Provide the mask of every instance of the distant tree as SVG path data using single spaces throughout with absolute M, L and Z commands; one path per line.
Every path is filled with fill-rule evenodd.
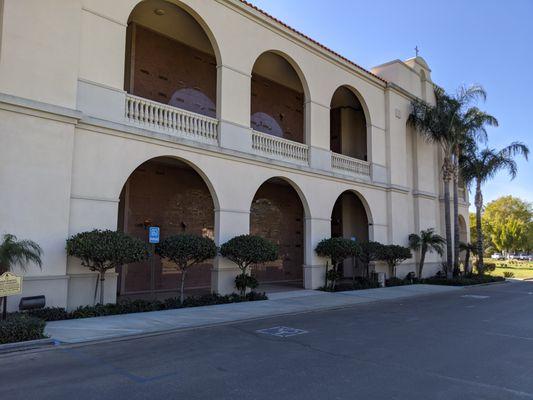
M 426 255 L 427 251 L 431 252 L 434 251 L 442 257 L 446 243 L 445 239 L 441 236 L 435 233 L 433 228 L 428 228 L 430 229 L 423 230 L 418 234 L 409 234 L 409 246 L 412 250 L 416 251 L 420 251 L 420 256 L 419 267 L 417 273 L 418 278 L 422 278 L 422 273 Z
M 486 207 L 482 217 L 482 232 L 488 243 L 498 251 L 504 252 L 529 251 L 533 246 L 532 240 L 533 224 L 533 208 L 531 203 L 522 200 L 511 196 L 503 196 L 489 203 Z
M 278 256 L 278 249 L 276 245 L 261 237 L 252 235 L 241 235 L 231 239 L 222 245 L 220 251 L 221 255 L 229 259 L 237 265 L 241 272 L 235 279 L 235 283 L 237 288 L 240 292 L 241 297 L 245 297 L 247 288 L 253 289 L 258 286 L 257 280 L 248 274 L 248 270 L 252 265 L 264 263 L 277 260 Z
M 190 234 L 182 234 L 165 238 L 160 243 L 156 245 L 155 251 L 158 255 L 174 264 L 181 273 L 179 294 L 180 292 L 180 302 L 183 303 L 184 299 L 184 289 L 186 274 L 190 268 L 216 256 L 217 254 L 217 248 L 213 240 L 209 238 Z
M 524 143 L 514 142 L 508 146 L 498 151 L 493 149 L 486 149 L 479 151 L 476 149 L 471 149 L 466 153 L 462 155 L 461 164 L 461 169 L 465 182 L 475 185 L 476 226 L 477 236 L 478 269 L 483 270 L 483 259 L 484 239 L 482 229 L 482 214 L 483 204 L 482 185 L 492 178 L 498 172 L 502 170 L 507 171 L 513 180 L 519 171 L 514 157 L 518 155 L 523 155 L 527 161 L 529 149 Z
M 143 241 L 120 232 L 108 230 L 93 230 L 93 231 L 78 233 L 67 240 L 66 249 L 69 256 L 75 257 L 81 259 L 81 265 L 88 268 L 92 271 L 98 272 L 100 284 L 100 304 L 104 304 L 104 284 L 106 271 L 117 268 L 123 265 L 143 261 L 149 257 L 149 253 L 146 245 Z
M 386 262 L 388 266 L 391 277 L 396 277 L 396 267 L 404 261 L 412 257 L 412 254 L 409 248 L 402 246 L 391 244 L 393 245 L 383 245 L 379 248 L 378 253 L 376 256 L 378 260 Z
M 352 257 L 358 257 L 361 251 L 360 246 L 354 241 L 340 237 L 324 239 L 316 245 L 315 252 L 321 257 L 326 257 L 330 259 L 332 266 L 331 270 L 328 270 L 328 266 L 326 262 L 326 288 L 328 286 L 327 281 L 330 281 L 330 290 L 335 290 L 336 284 L 340 274 L 337 267 L 346 259 Z

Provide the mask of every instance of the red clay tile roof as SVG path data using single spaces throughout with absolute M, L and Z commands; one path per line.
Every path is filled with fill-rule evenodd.
M 308 40 L 317 45 L 328 52 L 338 57 L 356 67 L 361 70 L 382 81 L 387 84 L 386 80 L 376 75 L 347 58 L 320 43 L 285 23 L 280 20 L 269 14 L 265 11 L 245 0 L 239 0 L 245 5 L 254 9 L 275 22 L 279 24 Z

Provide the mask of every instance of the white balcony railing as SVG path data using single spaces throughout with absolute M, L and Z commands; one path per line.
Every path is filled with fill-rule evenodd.
M 153 129 L 176 136 L 211 143 L 218 143 L 218 120 L 205 116 L 132 95 L 126 94 L 125 116 L 127 121 L 136 125 L 150 129 Z
M 332 153 L 331 163 L 334 170 L 342 170 L 342 171 L 360 175 L 370 176 L 370 163 L 365 161 L 356 159 L 336 153 Z
M 269 157 L 291 162 L 296 162 L 302 164 L 308 164 L 308 146 L 300 143 L 256 131 L 252 131 L 252 148 L 255 152 L 260 153 Z

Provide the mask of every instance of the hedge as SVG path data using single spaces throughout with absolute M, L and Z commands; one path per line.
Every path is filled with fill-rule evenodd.
M 42 339 L 46 337 L 44 334 L 45 321 L 41 319 L 24 315 L 11 315 L 5 320 L 0 320 L 0 344 L 4 344 L 18 342 Z
M 72 311 L 67 311 L 62 308 L 52 307 L 36 310 L 32 310 L 22 313 L 12 313 L 11 316 L 29 316 L 40 319 L 44 321 L 54 321 L 72 319 L 78 319 L 105 316 L 167 310 L 211 305 L 263 300 L 267 300 L 267 296 L 263 293 L 251 292 L 243 298 L 237 294 L 225 295 L 211 294 L 200 296 L 186 298 L 182 304 L 178 298 L 170 298 L 163 301 L 157 300 L 140 300 L 122 301 L 116 304 L 110 304 L 90 306 L 82 306 Z

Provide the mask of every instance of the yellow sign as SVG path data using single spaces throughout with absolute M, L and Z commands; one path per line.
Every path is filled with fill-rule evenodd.
M 21 293 L 22 289 L 22 282 L 23 278 L 15 275 L 9 272 L 5 272 L 4 274 L 0 275 L 0 297 L 4 297 L 14 295 Z

